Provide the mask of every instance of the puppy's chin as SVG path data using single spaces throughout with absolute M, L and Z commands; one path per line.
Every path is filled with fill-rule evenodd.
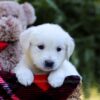
M 42 67 L 38 67 L 36 66 L 38 69 L 44 72 L 49 72 L 55 70 L 54 68 L 50 68 Z
M 56 66 L 52 68 L 49 68 L 44 66 L 40 66 L 36 64 L 33 64 L 32 68 L 31 66 L 32 71 L 36 74 L 40 74 L 49 73 L 53 71 L 58 69 L 59 67 Z
M 43 66 L 43 67 L 38 66 L 34 65 L 32 69 L 34 70 L 32 71 L 38 74 L 41 73 L 48 73 L 52 71 L 56 70 L 56 68 L 47 68 Z

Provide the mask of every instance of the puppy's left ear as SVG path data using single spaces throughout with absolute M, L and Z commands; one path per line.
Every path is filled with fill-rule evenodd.
M 66 36 L 67 48 L 67 55 L 66 53 L 67 56 L 68 61 L 73 52 L 75 47 L 75 43 L 72 37 L 66 32 Z
M 27 30 L 23 31 L 20 35 L 20 43 L 23 50 L 23 51 L 27 51 L 30 45 L 31 37 L 32 32 L 32 28 L 28 28 Z

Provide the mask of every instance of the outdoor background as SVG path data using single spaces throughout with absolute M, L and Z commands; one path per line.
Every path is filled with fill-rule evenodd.
M 20 4 L 21 3 L 26 1 L 29 2 L 35 7 L 36 11 L 37 20 L 35 24 L 33 25 L 36 25 L 44 23 L 48 23 L 48 22 L 52 23 L 56 23 L 62 26 L 65 30 L 69 32 L 71 36 L 75 39 L 76 45 L 76 47 L 73 55 L 71 58 L 72 61 L 76 66 L 83 78 L 83 88 L 84 100 L 88 99 L 86 100 L 100 100 L 100 59 L 100 0 L 19 0 Z

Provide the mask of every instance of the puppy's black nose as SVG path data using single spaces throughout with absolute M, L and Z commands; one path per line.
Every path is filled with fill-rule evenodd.
M 54 64 L 54 62 L 49 60 L 46 60 L 45 63 L 45 67 L 50 68 L 52 68 Z

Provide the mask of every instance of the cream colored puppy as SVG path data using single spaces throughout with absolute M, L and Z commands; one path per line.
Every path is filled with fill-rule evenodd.
M 77 75 L 80 76 L 75 68 L 69 61 L 69 59 L 72 54 L 74 49 L 74 45 L 75 45 L 73 40 L 68 33 L 63 30 L 59 25 L 53 24 L 43 24 L 38 26 L 32 27 L 23 32 L 20 37 L 20 41 L 23 51 L 23 56 L 21 59 L 21 60 L 14 70 L 15 73 L 17 78 L 20 83 L 26 86 L 29 85 L 31 85 L 34 80 L 34 74 L 38 74 L 49 73 L 48 80 L 49 84 L 53 87 L 59 87 L 63 84 L 64 80 L 67 76 L 73 75 Z

